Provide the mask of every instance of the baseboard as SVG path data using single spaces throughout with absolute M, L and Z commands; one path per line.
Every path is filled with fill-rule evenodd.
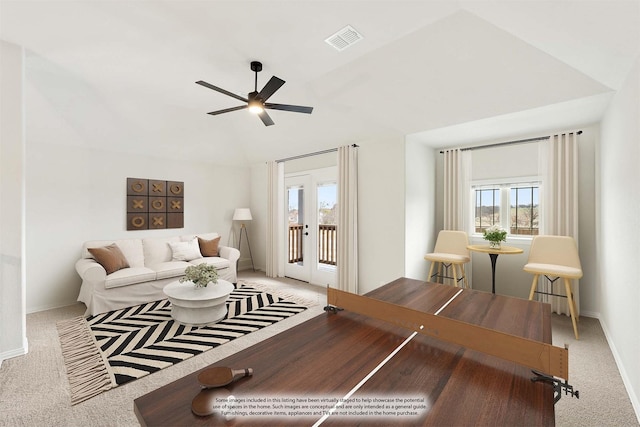
M 580 312 L 580 316 L 583 316 L 591 318 L 600 319 L 600 313 L 598 312 L 588 311 L 584 310 Z
M 245 258 L 243 259 L 239 259 L 238 261 L 238 265 L 237 267 L 238 271 L 253 269 L 252 264 L 252 260 L 249 258 Z
M 15 357 L 17 357 L 25 355 L 28 353 L 28 342 L 26 338 L 24 338 L 24 342 L 22 347 L 11 350 L 1 353 L 0 354 L 0 367 L 2 366 L 2 362 L 5 360 Z
M 604 334 L 617 366 L 630 399 L 639 423 L 640 423 L 640 399 L 633 389 L 630 379 L 625 369 L 616 347 L 611 338 L 611 335 L 605 322 L 599 318 Z
M 74 302 L 64 303 L 61 305 L 48 305 L 36 307 L 27 308 L 26 315 L 38 312 L 56 309 L 67 307 L 75 305 L 80 304 L 84 305 L 85 304 L 77 301 L 72 301 Z

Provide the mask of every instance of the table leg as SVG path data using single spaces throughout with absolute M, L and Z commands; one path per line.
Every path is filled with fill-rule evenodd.
M 499 254 L 490 253 L 489 255 L 491 260 L 492 278 L 492 293 L 495 294 L 495 268 L 498 255 Z

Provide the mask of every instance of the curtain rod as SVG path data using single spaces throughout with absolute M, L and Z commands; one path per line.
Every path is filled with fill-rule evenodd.
M 536 141 L 549 139 L 552 136 L 549 135 L 545 136 L 538 137 L 525 139 L 510 141 L 497 143 L 485 145 L 481 145 L 470 147 L 461 148 L 460 151 L 467 151 L 477 149 L 481 149 L 494 147 L 499 146 L 516 144 Z M 578 135 L 582 134 L 582 130 L 574 132 L 567 132 L 570 133 L 577 133 Z M 441 149 L 440 154 L 445 153 Z
M 276 160 L 276 163 L 279 163 L 287 161 L 299 159 L 328 153 L 337 151 L 339 149 L 337 148 L 334 148 L 325 150 L 322 151 L 314 152 L 296 156 L 286 158 L 282 159 Z M 360 147 L 356 144 L 352 144 L 352 147 L 356 148 Z

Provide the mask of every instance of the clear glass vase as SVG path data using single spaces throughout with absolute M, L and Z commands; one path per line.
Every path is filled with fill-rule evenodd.
M 501 249 L 501 242 L 499 241 L 490 241 L 489 243 L 489 247 L 492 249 Z

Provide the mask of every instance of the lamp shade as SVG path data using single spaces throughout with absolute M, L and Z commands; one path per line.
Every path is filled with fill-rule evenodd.
M 251 212 L 249 208 L 236 208 L 234 212 L 233 219 L 235 221 L 248 221 L 252 220 L 252 217 Z

